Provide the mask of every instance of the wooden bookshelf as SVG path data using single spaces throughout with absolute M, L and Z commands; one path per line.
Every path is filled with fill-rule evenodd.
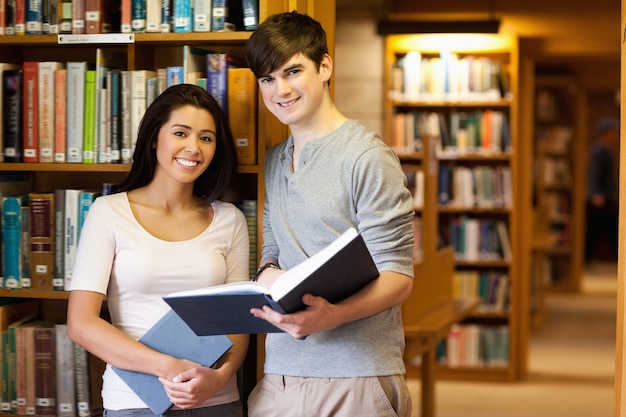
M 145 33 L 127 34 L 133 38 L 127 42 L 109 42 L 63 43 L 54 35 L 0 36 L 0 54 L 5 62 L 20 64 L 26 61 L 85 61 L 95 64 L 97 48 L 116 54 L 124 63 L 123 69 L 131 70 L 142 69 L 152 70 L 163 65 L 171 59 L 170 52 L 187 45 L 244 57 L 245 44 L 252 32 L 205 32 L 201 33 Z M 130 164 L 26 163 L 0 163 L 0 173 L 20 172 L 30 174 L 34 191 L 51 190 L 57 188 L 86 188 L 101 187 L 103 182 L 122 182 L 130 168 Z M 259 97 L 257 123 L 257 164 L 240 165 L 238 177 L 231 196 L 236 199 L 252 199 L 257 201 L 257 256 L 260 255 L 262 240 L 261 230 L 264 196 L 263 170 L 262 165 L 266 147 L 286 139 L 288 135 L 288 129 L 268 112 Z M 334 1 L 308 0 L 293 2 L 277 2 L 269 0 L 259 0 L 259 20 L 262 21 L 272 14 L 294 10 L 311 15 L 322 23 L 326 31 L 330 50 L 334 53 L 335 19 Z M 67 291 L 0 290 L 0 297 L 40 299 L 42 316 L 58 322 L 64 321 L 67 304 Z M 240 388 L 246 396 L 262 376 L 264 350 L 262 337 L 253 338 L 242 373 L 242 384 Z M 93 398 L 99 402 L 102 365 L 101 361 L 90 358 L 93 365 L 90 377 Z
M 434 281 L 452 281 L 452 275 L 464 272 L 485 276 L 490 274 L 508 285 L 503 308 L 496 310 L 485 308 L 486 301 L 462 321 L 461 325 L 478 325 L 481 332 L 485 329 L 503 329 L 505 360 L 483 359 L 478 363 L 457 363 L 443 356 L 437 357 L 436 372 L 438 378 L 495 381 L 511 381 L 521 379 L 526 371 L 528 335 L 527 318 L 528 311 L 527 276 L 519 273 L 518 255 L 525 244 L 520 240 L 523 214 L 516 209 L 519 198 L 520 169 L 524 169 L 518 149 L 518 97 L 519 51 L 517 39 L 498 35 L 463 36 L 462 42 L 449 35 L 386 35 L 385 40 L 385 61 L 384 136 L 396 150 L 404 164 L 409 164 L 410 151 L 422 153 L 411 159 L 419 161 L 425 174 L 424 203 L 418 214 L 422 216 L 423 266 L 417 267 L 428 276 L 416 275 L 416 286 L 424 285 L 423 296 L 415 296 L 428 307 L 443 291 L 435 291 L 434 286 L 449 285 L 448 298 L 459 296 L 451 282 L 435 285 Z M 406 90 L 420 83 L 405 78 L 406 72 L 424 71 L 425 65 L 430 65 L 434 74 L 442 75 L 451 68 L 468 67 L 480 61 L 500 70 L 503 82 L 480 92 L 438 90 L 442 85 L 456 85 L 456 81 L 437 78 L 420 82 L 428 88 L 412 93 Z M 486 247 L 484 251 L 476 249 L 474 257 L 462 252 L 462 246 L 451 231 L 455 222 L 475 219 L 487 230 L 501 222 L 508 235 L 510 256 L 503 256 L 501 247 Z M 480 126 L 486 126 L 489 119 L 508 125 L 507 137 L 491 136 L 502 140 L 487 146 L 465 141 L 467 129 L 460 133 L 456 126 L 469 126 L 469 116 L 480 115 Z M 474 194 L 462 200 L 460 194 L 475 187 L 473 178 L 491 178 L 489 183 L 506 191 L 502 198 L 493 200 L 489 197 L 497 194 Z M 454 191 L 443 186 L 446 170 L 450 172 L 450 182 L 459 181 L 465 176 L 470 182 Z M 410 317 L 417 301 L 404 308 L 405 319 Z M 417 146 L 405 138 L 417 130 Z M 417 51 L 422 64 L 414 67 L 415 57 Z M 400 115 L 414 114 L 412 121 Z M 451 120 L 464 117 L 460 125 Z M 465 294 L 469 299 L 481 294 Z M 502 188 L 500 181 L 511 186 Z M 477 135 L 483 141 L 486 135 Z
M 534 180 L 533 201 L 536 214 L 534 229 L 540 236 L 533 236 L 533 240 L 540 240 L 547 235 L 552 237 L 553 245 L 541 245 L 534 248 L 535 252 L 543 252 L 539 259 L 547 264 L 541 267 L 547 274 L 538 285 L 549 291 L 579 292 L 580 288 L 584 257 L 584 251 L 586 168 L 585 120 L 586 108 L 586 98 L 576 79 L 568 75 L 549 75 L 535 74 L 533 156 L 535 176 Z

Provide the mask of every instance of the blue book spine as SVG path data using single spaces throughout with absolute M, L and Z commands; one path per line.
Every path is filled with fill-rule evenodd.
M 225 24 L 227 15 L 226 0 L 213 0 L 212 19 L 211 25 L 212 31 L 221 31 L 225 30 Z
M 7 288 L 12 289 L 21 288 L 22 268 L 22 251 L 21 242 L 22 238 L 21 221 L 22 214 L 21 207 L 27 204 L 27 195 L 5 196 L 2 202 L 2 214 L 3 278 L 3 288 Z
M 228 67 L 227 58 L 227 54 L 221 53 L 211 53 L 207 55 L 207 90 L 216 100 L 224 112 L 227 113 L 227 71 Z
M 110 85 L 111 93 L 110 112 L 111 122 L 111 149 L 110 156 L 111 162 L 116 163 L 122 162 L 121 149 L 121 127 L 120 104 L 120 87 L 121 69 L 113 69 L 111 72 L 111 81 Z
M 191 0 L 174 0 L 173 13 L 173 32 L 180 33 L 184 33 L 191 32 L 192 28 L 192 19 Z
M 242 0 L 243 12 L 243 23 L 245 31 L 251 31 L 256 29 L 258 25 L 258 0 Z
M 161 0 L 161 31 L 166 33 L 171 32 L 172 22 L 171 0 Z
M 166 87 L 171 87 L 171 86 L 184 83 L 185 81 L 184 66 L 171 66 L 166 68 Z
M 43 7 L 42 0 L 30 0 L 26 2 L 25 19 L 26 28 L 25 31 L 26 34 L 43 34 L 43 16 L 42 18 L 43 11 Z
M 101 194 L 95 191 L 82 191 L 79 196 L 79 210 L 78 231 L 78 235 L 80 240 L 80 234 L 82 230 L 83 225 L 88 212 L 95 199 Z
M 131 5 L 131 27 L 133 32 L 145 32 L 146 28 L 146 21 L 147 17 L 146 12 L 146 0 L 132 0 Z

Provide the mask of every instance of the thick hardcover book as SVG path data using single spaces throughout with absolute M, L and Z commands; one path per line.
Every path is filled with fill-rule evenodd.
M 228 67 L 227 101 L 229 124 L 230 124 L 236 147 L 237 154 L 240 164 L 244 164 L 253 165 L 257 163 L 256 134 L 257 128 L 256 124 L 257 116 L 257 79 L 249 68 L 241 67 Z
M 26 6 L 25 15 L 25 33 L 30 35 L 35 34 L 43 34 L 43 0 L 32 0 L 27 2 Z
M 33 332 L 34 344 L 35 395 L 35 401 L 36 405 L 35 410 L 37 416 L 56 416 L 56 400 L 55 349 L 55 331 L 54 324 L 50 323 L 43 323 L 34 328 Z
M 193 32 L 207 32 L 211 31 L 212 15 L 212 4 L 211 0 L 194 0 L 193 15 Z
M 259 10 L 258 12 L 259 5 L 257 0 L 242 0 L 242 4 L 243 22 L 244 30 L 249 31 L 255 30 L 258 26 L 259 14 Z
M 301 299 L 304 294 L 320 296 L 332 303 L 336 303 L 354 294 L 378 277 L 379 273 L 362 237 L 354 228 L 350 228 L 327 247 L 303 262 L 284 273 L 272 286 L 269 290 L 259 283 L 247 281 L 175 293 L 165 296 L 164 299 L 198 335 L 278 332 L 282 331 L 265 321 L 251 315 L 250 309 L 268 305 L 280 313 L 293 313 L 306 308 Z
M 233 345 L 230 339 L 224 335 L 210 336 L 197 336 L 173 310 L 169 310 L 139 341 L 157 351 L 171 355 L 175 357 L 189 359 L 208 367 L 213 366 Z M 163 415 L 172 405 L 162 385 L 156 376 L 139 372 L 124 370 L 114 367 L 113 369 L 157 416 Z
M 74 368 L 73 343 L 69 338 L 67 334 L 67 324 L 55 324 L 55 359 L 56 379 L 57 401 L 57 413 L 58 417 L 76 417 L 74 377 Z
M 173 14 L 173 32 L 180 33 L 186 33 L 191 31 L 192 29 L 193 18 L 192 13 L 192 0 L 173 0 L 173 6 L 172 10 Z
M 55 220 L 54 235 L 53 280 L 52 279 L 53 289 L 63 291 L 65 288 L 65 265 L 64 261 L 65 255 L 65 200 L 65 189 L 56 189 L 54 192 L 54 212 Z
M 157 33 L 161 32 L 161 0 L 148 0 L 145 2 L 146 16 L 145 32 Z
M 28 197 L 26 193 L 14 196 L 7 196 L 3 197 L 2 206 L 2 232 L 3 280 L 3 287 L 13 289 L 22 287 L 21 279 L 23 274 L 22 267 L 22 248 L 21 243 L 22 237 L 21 222 L 21 207 L 28 204 Z
M 22 130 L 22 116 L 23 118 L 22 96 L 23 70 L 21 68 L 5 70 L 2 75 L 3 77 L 3 124 L 4 162 L 22 162 L 23 153 Z
M 28 203 L 20 208 L 20 218 L 21 236 L 20 240 L 21 250 L 21 269 L 22 273 L 21 280 L 21 288 L 31 288 L 30 259 L 30 208 Z
M 9 370 L 7 382 L 8 384 L 8 399 L 11 412 L 17 413 L 18 393 L 18 381 L 19 375 L 26 369 L 22 369 L 25 363 L 18 361 L 23 358 L 18 358 L 18 350 L 17 329 L 30 321 L 35 320 L 36 316 L 32 315 L 22 317 L 9 325 L 8 330 L 8 340 Z
M 4 104 L 3 96 L 4 98 L 4 83 L 0 81 L 0 162 L 4 162 L 4 119 L 8 117 L 8 115 L 5 116 L 3 104 Z M 14 70 L 20 67 L 16 64 L 4 63 L 0 63 L 0 74 L 7 70 Z M 0 19 L 0 25 L 2 22 Z M 0 0 L 0 4 L 2 1 Z
M 91 417 L 91 408 L 90 385 L 88 363 L 88 352 L 78 344 L 74 343 L 73 345 L 74 349 L 73 354 L 74 354 L 75 382 L 76 405 L 77 415 L 80 417 Z
M 103 4 L 103 0 L 85 0 L 85 33 L 90 34 L 94 34 L 103 33 L 102 26 L 104 14 Z
M 85 34 L 85 0 L 72 0 L 71 8 L 72 18 L 72 34 Z
M 146 26 L 146 0 L 131 0 L 131 27 L 133 32 L 145 32 Z
M 30 264 L 31 288 L 42 290 L 53 290 L 54 250 L 54 226 L 55 212 L 54 192 L 34 193 L 29 193 L 30 217 L 30 231 L 29 235 L 30 249 Z

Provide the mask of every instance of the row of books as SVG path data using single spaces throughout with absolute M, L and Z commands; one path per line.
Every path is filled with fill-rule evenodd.
M 453 368 L 468 368 L 472 367 L 495 368 L 506 368 L 509 363 L 509 327 L 505 325 L 500 325 L 454 324 L 451 328 L 447 338 L 438 345 L 437 354 L 437 362 Z
M 91 398 L 89 371 L 91 364 L 86 350 L 71 341 L 67 335 L 67 324 L 43 320 L 38 317 L 39 302 L 32 300 L 19 300 L 3 299 L 0 306 L 1 338 L 0 360 L 1 374 L 1 393 L 0 406 L 2 413 L 26 415 L 69 417 L 85 417 L 93 415 L 102 410 L 99 398 Z
M 2 288 L 13 289 L 66 290 L 70 281 L 78 240 L 85 217 L 95 198 L 104 192 L 109 193 L 110 184 L 106 184 L 102 189 L 58 189 L 48 192 L 32 192 L 2 197 Z
M 141 32 L 176 32 L 180 33 L 195 32 L 253 30 L 258 26 L 259 12 L 259 0 L 61 0 L 7 0 L 0 5 L 0 35 L 76 34 L 122 33 Z
M 496 101 L 504 98 L 508 100 L 512 99 L 509 76 L 503 63 L 485 56 L 459 56 L 453 52 L 443 51 L 437 56 L 426 55 L 417 50 L 413 50 L 397 58 L 392 73 L 392 83 L 389 97 L 394 100 L 406 102 L 427 101 Z
M 453 272 L 452 281 L 452 295 L 456 297 L 479 297 L 482 301 L 477 310 L 481 312 L 498 313 L 502 313 L 508 310 L 509 304 L 509 291 L 510 279 L 508 274 L 495 271 L 457 270 Z
M 438 203 L 442 205 L 463 208 L 513 208 L 511 168 L 507 166 L 488 166 L 484 165 L 471 167 L 461 166 L 452 166 L 442 163 L 439 167 L 438 186 Z
M 573 181 L 570 161 L 563 158 L 543 158 L 541 169 L 543 179 L 541 179 L 545 187 L 570 187 Z
M 0 64 L 2 72 L 2 121 L 0 129 L 3 153 L 2 158 L 5 162 L 131 163 L 137 130 L 147 107 L 158 94 L 171 85 L 187 82 L 201 85 L 213 95 L 228 115 L 241 164 L 256 164 L 256 116 L 257 112 L 256 79 L 248 68 L 233 65 L 230 56 L 185 46 L 175 48 L 169 54 L 177 64 L 152 70 L 123 70 L 118 58 L 108 54 L 106 49 L 97 48 L 95 64 L 84 61 L 59 62 L 53 61 L 25 61 L 22 65 Z
M 424 171 L 420 168 L 410 169 L 407 167 L 403 167 L 404 172 L 407 179 L 407 188 L 411 191 L 413 199 L 414 209 L 419 210 L 423 209 L 424 203 L 424 194 L 425 180 Z
M 449 243 L 454 249 L 455 260 L 476 262 L 481 261 L 487 261 L 508 260 L 512 259 L 508 228 L 506 224 L 503 220 L 486 219 L 472 218 L 467 216 L 456 216 L 450 219 L 447 227 L 448 229 Z
M 393 114 L 393 150 L 404 153 L 419 152 L 423 150 L 424 141 L 428 138 L 438 138 L 437 147 L 438 153 L 461 153 L 498 154 L 511 151 L 511 144 L 510 129 L 507 112 L 489 109 L 471 111 L 452 111 L 447 114 L 443 112 L 423 111 L 400 112 Z

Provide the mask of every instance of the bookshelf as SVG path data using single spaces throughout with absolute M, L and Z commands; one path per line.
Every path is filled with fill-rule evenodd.
M 470 380 L 501 381 L 519 380 L 525 373 L 528 337 L 526 322 L 528 305 L 527 277 L 519 273 L 518 255 L 524 246 L 521 241 L 522 213 L 515 208 L 519 198 L 520 170 L 523 166 L 518 148 L 518 98 L 519 50 L 516 38 L 496 35 L 463 35 L 462 39 L 449 35 L 386 35 L 385 40 L 385 62 L 384 135 L 405 166 L 419 166 L 424 173 L 423 206 L 415 211 L 422 218 L 421 233 L 423 256 L 415 271 L 428 271 L 428 279 L 416 274 L 416 285 L 431 289 L 448 285 L 453 297 L 482 297 L 482 304 L 448 335 L 440 350 L 448 352 L 437 357 L 436 378 Z M 491 341 L 478 348 L 490 352 L 471 360 L 462 360 L 453 355 L 459 346 L 476 348 L 476 332 Z M 432 293 L 426 290 L 418 300 L 431 307 L 437 300 L 428 300 Z M 449 279 L 448 264 L 452 262 L 450 282 L 437 284 L 429 281 Z M 413 314 L 414 307 L 404 306 L 405 318 Z M 445 74 L 458 74 L 455 78 Z M 460 334 L 465 338 L 455 339 Z
M 584 213 L 586 178 L 585 141 L 586 123 L 582 115 L 586 114 L 586 101 L 577 81 L 573 77 L 565 75 L 543 75 L 535 74 L 534 118 L 534 180 L 533 201 L 536 214 L 533 240 L 545 243 L 534 248 L 534 252 L 543 252 L 540 256 L 545 264 L 537 267 L 545 272 L 534 287 L 554 291 L 579 292 L 583 267 L 584 241 Z
M 69 41 L 66 36 L 62 40 L 55 35 L 0 36 L 0 54 L 5 62 L 20 64 L 26 61 L 86 61 L 95 65 L 98 50 L 113 58 L 126 70 L 153 70 L 170 62 L 175 66 L 184 45 L 244 57 L 245 44 L 251 32 L 238 32 L 168 33 L 100 34 L 81 37 L 84 41 Z M 91 188 L 101 186 L 103 182 L 121 182 L 130 168 L 130 164 L 37 163 L 0 163 L 0 173 L 21 172 L 30 175 L 33 191 L 50 190 L 57 188 Z M 238 176 L 228 199 L 235 202 L 250 199 L 257 201 L 257 224 L 262 225 L 264 191 L 262 163 L 266 147 L 284 140 L 288 135 L 288 129 L 266 110 L 259 98 L 256 123 L 257 139 L 257 163 L 240 165 Z M 277 13 L 294 10 L 311 15 L 321 22 L 326 30 L 331 54 L 334 44 L 334 2 L 315 0 L 281 2 L 258 0 L 259 21 L 263 21 L 267 16 Z M 9 290 L 0 288 L 0 297 L 36 299 L 41 301 L 41 316 L 59 322 L 64 321 L 67 302 L 67 292 L 61 291 Z M 263 355 L 263 337 L 257 337 L 256 343 L 252 340 L 240 382 L 241 388 L 246 395 L 262 375 Z M 92 398 L 98 401 L 100 397 L 102 363 L 92 357 L 89 362 L 94 364 L 89 376 L 92 387 Z M 261 227 L 257 231 L 257 256 L 261 253 Z

